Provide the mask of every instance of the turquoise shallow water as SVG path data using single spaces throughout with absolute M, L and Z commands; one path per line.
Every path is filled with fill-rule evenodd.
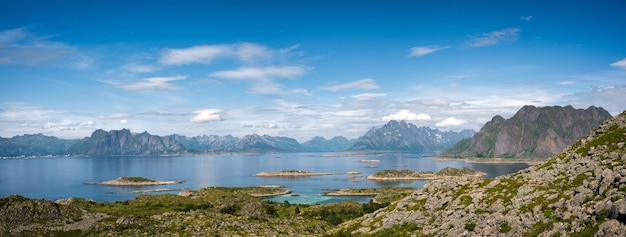
M 337 152 L 339 153 L 287 153 L 196 155 L 168 157 L 163 156 L 143 157 L 64 157 L 52 158 L 8 159 L 0 160 L 0 196 L 4 197 L 13 194 L 17 194 L 31 198 L 43 198 L 53 200 L 69 197 L 89 198 L 99 201 L 114 201 L 130 199 L 138 195 L 132 191 L 160 188 L 169 189 L 197 189 L 210 186 L 241 187 L 263 185 L 280 185 L 292 190 L 295 195 L 288 195 L 271 198 L 272 201 L 310 204 L 334 202 L 349 199 L 366 202 L 370 197 L 326 197 L 323 193 L 334 189 L 397 186 L 421 188 L 426 182 L 422 181 L 400 182 L 375 182 L 364 179 L 366 176 L 384 169 L 409 169 L 419 171 L 437 171 L 445 167 L 467 167 L 487 173 L 487 178 L 515 172 L 528 166 L 524 164 L 471 164 L 460 161 L 436 161 L 425 158 L 428 154 L 370 154 Z M 121 176 L 139 176 L 152 179 L 169 180 L 181 180 L 183 184 L 145 187 L 121 187 L 83 184 L 86 182 L 111 180 Z M 294 178 L 266 177 L 254 177 L 255 173 L 279 170 L 302 170 L 316 172 L 344 173 L 350 171 L 362 172 L 358 175 L 349 175 L 343 174 Z M 381 163 L 364 163 L 360 161 L 366 159 L 379 159 Z M 178 193 L 178 190 L 164 193 Z

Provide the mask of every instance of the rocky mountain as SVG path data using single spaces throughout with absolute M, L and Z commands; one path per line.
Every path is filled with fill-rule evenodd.
M 374 128 L 369 131 L 363 136 L 359 138 L 349 150 L 397 151 L 426 152 L 437 152 L 451 147 L 459 141 L 465 138 L 471 137 L 474 131 L 470 130 L 464 130 L 459 132 L 449 131 L 443 131 L 426 127 L 418 127 L 410 123 L 403 121 L 399 121 L 392 120 L 379 129 Z
M 317 136 L 312 139 L 306 142 L 302 143 L 303 148 L 307 151 L 322 152 L 326 152 L 343 151 L 349 148 L 353 145 L 355 141 L 348 140 L 348 139 L 342 136 L 336 136 L 329 140 L 322 137 Z
M 279 151 L 288 151 L 290 152 L 301 151 L 305 150 L 303 148 L 295 139 L 286 137 L 277 137 L 265 135 L 261 136 L 256 134 L 250 134 L 252 135 L 247 135 L 240 139 L 235 146 L 235 151 L 249 151 L 256 152 Z
M 432 181 L 406 198 L 387 207 L 343 224 L 340 229 L 335 231 L 335 236 L 350 234 L 358 234 L 384 236 L 626 236 L 626 111 L 613 119 L 605 121 L 601 126 L 573 144 L 556 156 L 541 163 L 515 173 L 490 179 L 474 178 L 456 178 Z
M 171 135 L 171 137 L 180 143 L 184 146 L 190 149 L 197 151 L 234 151 L 239 138 L 228 135 L 224 136 L 212 135 L 205 135 L 201 136 L 189 137 L 178 135 Z
M 528 158 L 545 158 L 555 155 L 567 146 L 570 145 L 607 119 L 612 117 L 605 109 L 592 106 L 586 109 L 575 109 L 570 106 L 561 107 L 557 106 L 546 107 L 524 106 L 513 117 L 506 119 L 498 115 L 488 122 L 470 139 L 462 140 L 453 147 L 443 152 L 441 156 L 456 157 L 473 157 Z
M 140 155 L 173 154 L 180 154 L 189 150 L 171 137 L 161 137 L 156 135 L 152 135 L 146 132 L 134 134 L 128 129 L 114 130 L 107 132 L 100 129 L 93 132 L 91 136 L 77 141 L 72 147 L 68 149 L 68 153 L 72 154 L 91 155 Z
M 0 138 L 0 156 L 4 157 L 23 156 L 34 156 L 57 155 L 62 155 L 67 154 L 66 150 L 74 144 L 78 140 L 69 140 L 61 139 L 51 136 L 47 136 L 40 134 L 29 135 L 15 136 L 11 138 Z

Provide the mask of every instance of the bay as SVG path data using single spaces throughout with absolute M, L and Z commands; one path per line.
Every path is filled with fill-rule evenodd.
M 278 185 L 292 190 L 294 195 L 287 195 L 271 198 L 271 201 L 296 203 L 315 204 L 341 201 L 349 199 L 365 203 L 372 197 L 330 197 L 321 195 L 331 190 L 343 188 L 376 188 L 389 186 L 421 188 L 427 181 L 379 182 L 368 181 L 365 177 L 384 169 L 408 169 L 416 171 L 437 171 L 446 167 L 462 168 L 467 167 L 487 173 L 488 178 L 516 172 L 529 166 L 523 163 L 466 163 L 462 161 L 438 161 L 426 159 L 430 154 L 391 153 L 377 154 L 361 153 L 329 152 L 327 153 L 276 153 L 254 154 L 220 154 L 177 156 L 147 156 L 73 157 L 0 159 L 0 196 L 4 197 L 15 194 L 31 198 L 42 198 L 52 200 L 70 197 L 88 198 L 98 201 L 118 201 L 127 200 L 139 195 L 136 191 L 157 189 L 198 189 L 212 186 L 235 187 L 243 187 L 265 185 Z M 133 177 L 137 176 L 151 179 L 184 181 L 181 184 L 158 186 L 128 187 L 89 185 L 84 182 L 98 182 L 112 180 L 120 176 Z M 315 172 L 344 173 L 331 175 L 291 178 L 277 177 L 255 177 L 255 173 L 278 171 L 282 170 L 301 170 Z M 380 163 L 365 163 L 360 160 L 380 160 Z M 346 175 L 350 170 L 362 173 L 357 175 Z M 181 191 L 170 191 L 162 193 L 177 193 Z

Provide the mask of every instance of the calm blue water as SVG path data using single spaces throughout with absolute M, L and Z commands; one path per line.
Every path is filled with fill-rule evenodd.
M 161 188 L 180 188 L 197 189 L 210 186 L 241 187 L 263 185 L 279 185 L 291 190 L 300 196 L 286 195 L 270 199 L 281 203 L 286 200 L 292 203 L 325 203 L 351 199 L 363 202 L 368 201 L 369 197 L 354 198 L 350 197 L 326 197 L 321 194 L 331 189 L 396 186 L 422 188 L 426 181 L 394 182 L 375 182 L 364 179 L 366 176 L 384 169 L 409 169 L 417 171 L 438 171 L 446 166 L 458 168 L 467 167 L 487 173 L 488 178 L 515 172 L 528 166 L 524 164 L 470 164 L 459 161 L 435 161 L 428 159 L 419 154 L 366 154 L 344 153 L 272 153 L 270 154 L 241 154 L 199 155 L 168 157 L 159 156 L 151 157 L 72 157 L 20 159 L 8 159 L 0 160 L 0 196 L 5 197 L 12 194 L 17 194 L 31 198 L 42 198 L 53 200 L 70 197 L 90 198 L 99 201 L 114 201 L 130 199 L 138 195 L 131 191 Z M 152 179 L 185 181 L 181 184 L 145 187 L 121 187 L 83 184 L 92 181 L 98 182 L 116 179 L 120 176 L 139 176 Z M 302 170 L 316 172 L 338 172 L 359 171 L 360 175 L 351 176 L 344 174 L 295 178 L 263 177 L 255 177 L 254 174 L 266 171 L 270 172 L 281 170 Z M 362 159 L 379 159 L 381 163 L 361 163 Z

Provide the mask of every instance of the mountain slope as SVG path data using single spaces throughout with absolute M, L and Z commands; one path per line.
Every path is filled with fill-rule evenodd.
M 67 149 L 73 145 L 78 140 L 69 140 L 61 139 L 51 136 L 47 136 L 40 134 L 29 135 L 15 136 L 11 138 L 0 138 L 0 156 L 6 157 L 17 156 L 33 156 L 56 155 L 64 155 Z
M 561 106 L 543 107 L 525 106 L 509 119 L 505 119 L 498 115 L 488 122 L 470 139 L 461 141 L 451 148 L 445 151 L 440 155 L 450 157 L 486 157 L 491 158 L 495 157 L 510 158 L 545 158 L 553 156 L 597 126 L 604 120 L 611 118 L 610 114 L 604 109 L 592 106 L 586 109 L 575 109 L 571 106 L 559 107 Z
M 408 236 L 412 234 L 440 236 L 538 236 L 626 236 L 626 111 L 613 119 L 605 121 L 601 126 L 556 156 L 544 162 L 513 174 L 502 176 L 492 179 L 470 178 L 458 178 L 432 181 L 408 197 L 385 208 L 344 224 L 334 234 L 377 234 L 381 236 Z
M 471 136 L 475 132 L 470 130 L 464 130 L 458 133 L 451 131 L 444 132 L 437 129 L 433 129 L 426 127 L 418 127 L 410 123 L 403 121 L 399 121 L 392 120 L 379 129 L 372 129 L 363 136 L 359 138 L 353 146 L 349 150 L 405 151 L 418 152 L 434 152 L 441 151 L 454 145 L 460 140 Z
M 307 151 L 324 152 L 342 151 L 347 149 L 353 145 L 353 142 L 342 136 L 336 136 L 329 140 L 322 137 L 317 136 L 312 139 L 306 142 L 302 143 L 303 148 Z
M 80 140 L 73 145 L 68 151 L 70 154 L 91 155 L 141 155 L 164 154 L 177 154 L 188 151 L 187 149 L 171 137 L 161 137 L 144 132 L 139 134 L 132 134 L 128 129 L 105 131 L 100 129 L 93 132 L 91 136 Z

